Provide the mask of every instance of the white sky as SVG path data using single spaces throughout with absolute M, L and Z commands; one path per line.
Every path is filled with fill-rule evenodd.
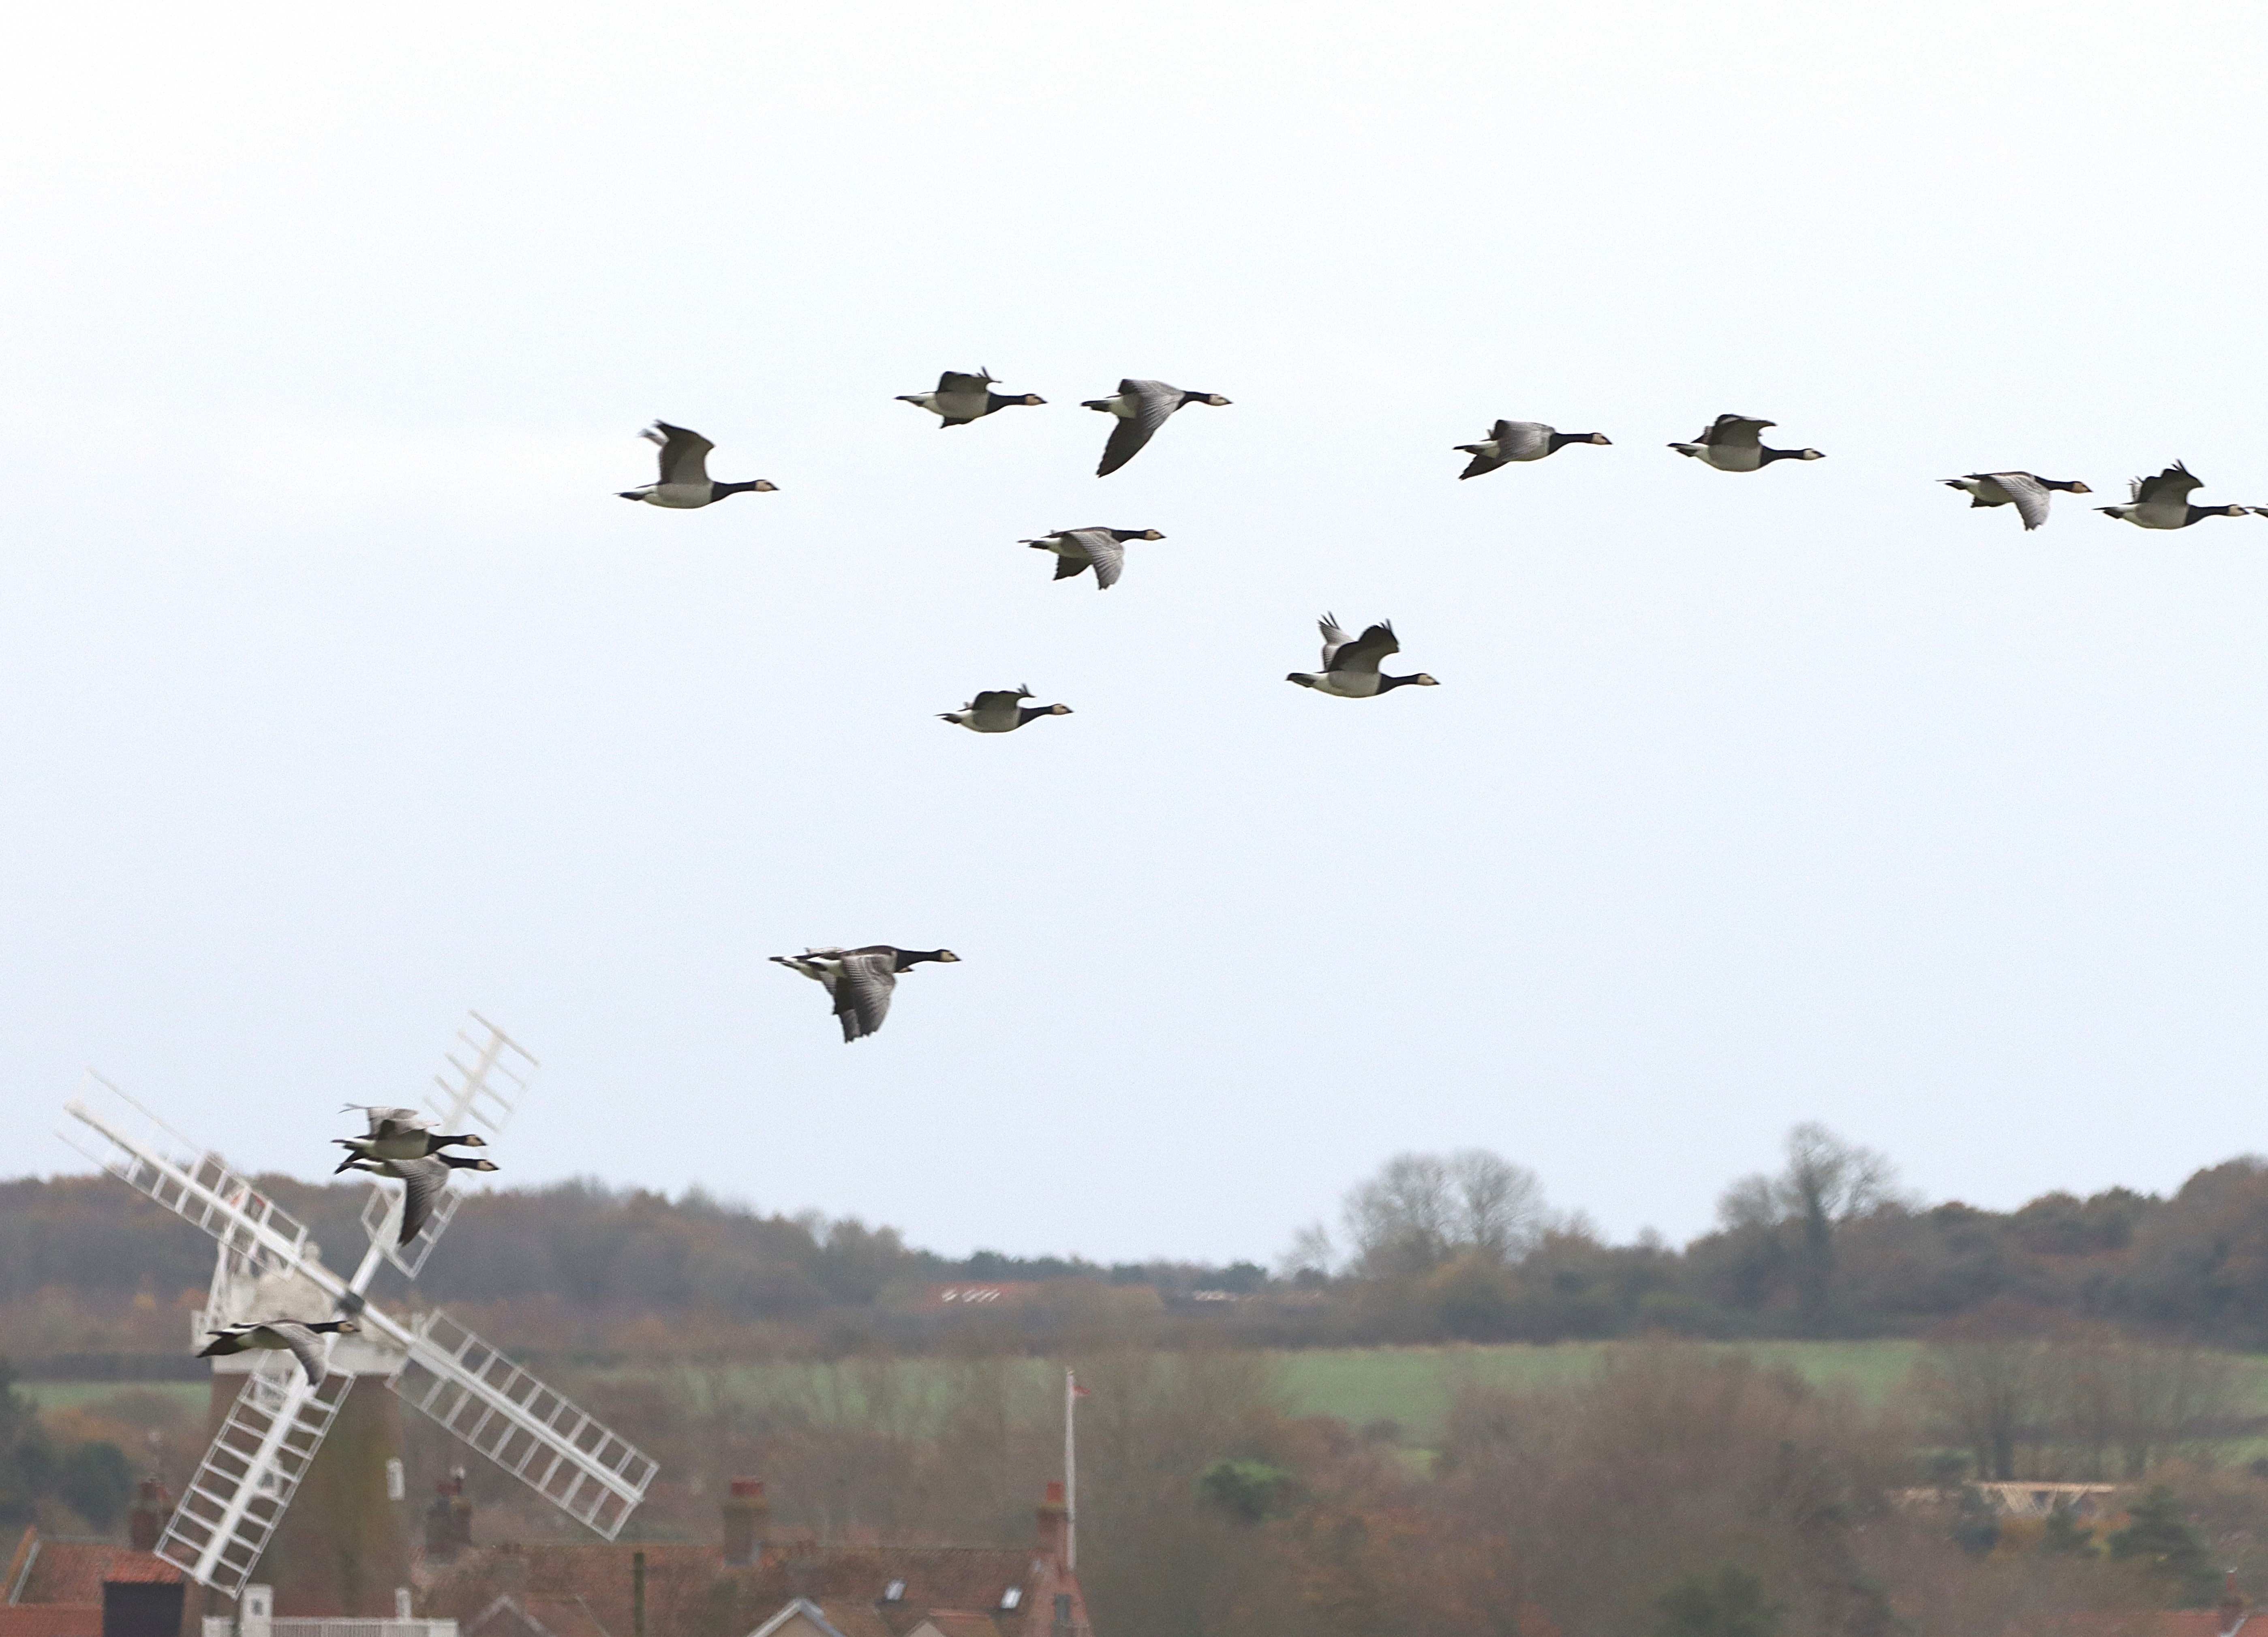
M 1392 1151 L 1482 1144 L 1521 1161 L 1612 1232 L 1699 1230 L 1719 1189 L 1807 1117 L 1887 1149 L 1926 1193 L 2004 1206 L 2047 1188 L 2155 1187 L 2262 1140 L 2268 519 L 2153 536 L 2086 511 L 2177 456 L 2207 480 L 2198 499 L 2268 504 L 2260 207 L 2268 16 L 2256 4 L 998 4 L 321 6 L 20 7 L 0 29 L 0 1078 L 24 1170 L 70 1164 L 45 1128 L 89 1062 L 246 1164 L 316 1171 L 340 1101 L 412 1095 L 468 1004 L 510 1027 L 547 1066 L 501 1158 L 516 1183 L 580 1173 L 887 1220 L 937 1249 L 1266 1257 Z M 816 987 L 763 962 L 811 942 L 954 947 L 904 981 L 886 1031 L 845 1049 Z M 1292 689 L 1320 612 L 1391 618 L 1439 688 L 1351 704 Z M 658 415 L 714 438 L 716 475 L 782 485 L 693 514 L 626 505 Z M 1225 394 L 1099 483 L 1102 419 L 1076 407 L 1132 373 Z M 1768 417 L 1827 461 L 1727 476 L 1665 450 L 1722 410 Z M 2093 483 L 2033 537 L 1930 480 L 2010 465 Z M 1164 530 L 1103 596 L 1014 541 L 1090 522 Z M 891 397 L 979 365 L 1051 402 L 950 432 Z M 1615 439 L 1464 484 L 1452 449 L 1503 415 Z M 934 721 L 977 689 L 1027 682 L 1078 714 L 990 740 Z

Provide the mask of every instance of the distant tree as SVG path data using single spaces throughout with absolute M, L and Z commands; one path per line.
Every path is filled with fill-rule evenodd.
M 1285 1503 L 1295 1482 L 1292 1472 L 1262 1461 L 1226 1459 L 1210 1464 L 1198 1477 L 1198 1490 L 1204 1499 L 1228 1514 L 1248 1523 L 1260 1523 Z
M 1444 1155 L 1404 1153 L 1388 1160 L 1373 1177 L 1352 1189 L 1344 1202 L 1344 1221 L 1359 1271 L 1373 1276 L 1423 1274 L 1466 1252 L 1501 1263 L 1530 1248 L 1549 1222 L 1541 1184 L 1534 1173 L 1486 1150 L 1468 1149 Z
M 1972 1558 L 1982 1558 L 1991 1553 L 1999 1542 L 2001 1530 L 1998 1515 L 1982 1492 L 1972 1485 L 1962 1489 L 1948 1532 L 1954 1543 Z
M 1895 1168 L 1876 1150 L 1845 1141 L 1822 1125 L 1808 1122 L 1792 1128 L 1786 1140 L 1786 1163 L 1777 1176 L 1756 1175 L 1734 1182 L 1720 1197 L 1718 1215 L 1726 1230 L 1776 1251 L 1792 1278 L 1798 1322 L 1811 1334 L 1830 1327 L 1837 1227 L 1904 1200 L 1894 1187 Z
M 2129 1506 L 2127 1525 L 2107 1537 L 2108 1553 L 2113 1560 L 2134 1562 L 2164 1587 L 2171 1600 L 2183 1606 L 2202 1606 L 2213 1601 L 2220 1581 L 2176 1493 L 2169 1486 L 2159 1484 Z
M 72 1446 L 58 1463 L 55 1474 L 55 1494 L 97 1530 L 107 1532 L 125 1512 L 133 1487 L 132 1470 L 125 1455 L 114 1442 L 92 1439 Z
M 2099 1550 L 2095 1544 L 2093 1528 L 2080 1522 L 2075 1510 L 2069 1502 L 2058 1502 L 2048 1514 L 2040 1546 L 2041 1551 L 2051 1555 L 2088 1557 L 2097 1555 Z
M 1690 1574 L 1674 1584 L 1656 1603 L 1660 1618 L 1656 1628 L 1657 1637 L 1774 1637 L 1786 1611 L 1768 1598 L 1764 1583 L 1756 1574 L 1729 1563 L 1716 1569 Z

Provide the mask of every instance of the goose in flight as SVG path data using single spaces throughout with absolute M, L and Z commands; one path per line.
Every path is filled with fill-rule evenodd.
M 1118 582 L 1123 570 L 1123 543 L 1131 541 L 1159 541 L 1166 537 L 1157 529 L 1128 530 L 1096 527 L 1053 532 L 1042 537 L 1020 542 L 1031 548 L 1052 551 L 1058 557 L 1053 578 L 1057 580 L 1075 577 L 1092 566 L 1098 590 L 1107 590 Z
M 1351 639 L 1331 615 L 1325 615 L 1319 623 L 1323 643 L 1321 671 L 1312 674 L 1291 673 L 1285 680 L 1324 693 L 1348 698 L 1370 697 L 1405 685 L 1438 686 L 1437 680 L 1425 673 L 1400 676 L 1382 675 L 1380 661 L 1401 650 L 1390 623 L 1383 620 L 1368 626 L 1359 638 Z
M 979 733 L 993 734 L 1011 732 L 1033 720 L 1046 716 L 1071 714 L 1071 707 L 1059 703 L 1042 707 L 1022 705 L 1021 701 L 1034 697 L 1027 685 L 1016 690 L 982 690 L 958 712 L 939 713 L 940 719 Z
M 807 948 L 801 956 L 776 956 L 769 958 L 821 983 L 831 996 L 846 1044 L 877 1032 L 886 1018 L 898 976 L 919 962 L 955 963 L 961 959 L 950 950 L 913 951 L 880 944 L 850 950 L 836 947 Z
M 1580 443 L 1608 446 L 1611 441 L 1601 433 L 1563 433 L 1544 424 L 1498 420 L 1485 439 L 1473 445 L 1454 446 L 1457 451 L 1475 457 L 1460 475 L 1461 481 L 1491 472 L 1505 464 L 1541 460 L 1568 445 Z
M 1697 458 L 1720 470 L 1730 472 L 1752 472 L 1778 460 L 1815 461 L 1825 457 L 1816 449 L 1787 450 L 1763 446 L 1760 438 L 1761 430 L 1776 425 L 1773 422 L 1727 414 L 1721 415 L 1690 442 L 1672 442 L 1668 446 L 1689 457 Z
M 1225 408 L 1231 402 L 1218 394 L 1185 391 L 1157 380 L 1124 379 L 1114 397 L 1085 402 L 1083 406 L 1116 417 L 1096 475 L 1108 476 L 1123 467 L 1138 453 L 1177 409 L 1191 402 Z
M 207 1333 L 212 1338 L 195 1356 L 202 1358 L 234 1355 L 248 1351 L 291 1351 L 303 1370 L 311 1389 L 320 1388 L 329 1371 L 320 1336 L 326 1334 L 352 1334 L 360 1328 L 350 1319 L 304 1323 L 281 1319 L 234 1324 Z
M 397 1245 L 409 1245 L 429 1220 L 454 1169 L 469 1169 L 493 1172 L 501 1169 L 485 1158 L 437 1153 L 421 1156 L 391 1160 L 375 1160 L 352 1154 L 341 1169 L 350 1168 L 402 1181 L 404 1187 L 404 1204 Z
M 2079 495 L 2092 492 L 2083 482 L 2043 479 L 2028 472 L 2014 471 L 1969 475 L 1961 478 L 1938 481 L 1971 495 L 1971 508 L 2014 505 L 2026 532 L 2036 528 L 2047 521 L 2052 491 L 2060 490 Z
M 941 374 L 936 390 L 922 395 L 900 395 L 898 401 L 911 403 L 939 416 L 941 427 L 966 424 L 1005 407 L 1038 407 L 1046 402 L 1036 395 L 1003 395 L 989 390 L 995 381 L 987 370 L 973 374 L 948 371 Z
M 2181 529 L 2208 517 L 2247 515 L 2248 508 L 2238 505 L 2203 507 L 2190 503 L 2189 496 L 2202 483 L 2178 461 L 2156 476 L 2131 480 L 2129 505 L 2095 507 L 2097 511 L 2142 527 L 2162 530 Z
M 705 460 L 714 446 L 710 440 L 689 430 L 658 421 L 640 435 L 660 446 L 659 483 L 620 493 L 622 498 L 672 509 L 692 509 L 705 506 L 729 495 L 742 492 L 774 492 L 777 485 L 764 478 L 741 483 L 716 483 L 708 476 Z
M 375 1160 L 407 1159 L 424 1156 L 448 1146 L 486 1147 L 485 1139 L 476 1133 L 443 1134 L 431 1131 L 431 1121 L 418 1110 L 371 1105 L 347 1105 L 366 1114 L 369 1129 L 364 1138 L 333 1139 L 334 1143 L 350 1150 L 334 1174 L 349 1169 L 357 1156 Z

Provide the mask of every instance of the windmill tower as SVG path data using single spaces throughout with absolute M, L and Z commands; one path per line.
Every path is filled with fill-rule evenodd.
M 197 1334 L 244 1319 L 356 1317 L 357 1334 L 325 1337 L 330 1373 L 313 1389 L 289 1353 L 250 1353 L 216 1361 L 216 1398 L 227 1375 L 246 1376 L 156 1550 L 210 1590 L 237 1596 L 268 1550 L 333 1430 L 354 1446 L 315 1474 L 330 1528 L 304 1532 L 350 1543 L 328 1596 L 373 1605 L 394 1583 L 360 1517 L 387 1517 L 385 1461 L 398 1453 L 398 1399 L 417 1408 L 598 1534 L 611 1540 L 644 1497 L 657 1469 L 652 1460 L 437 1309 L 401 1321 L 369 1304 L 364 1294 L 383 1261 L 414 1279 L 456 1210 L 458 1192 L 446 1191 L 416 1238 L 397 1246 L 401 1195 L 376 1184 L 360 1219 L 369 1243 L 354 1272 L 344 1279 L 326 1266 L 307 1230 L 227 1166 L 92 1072 L 59 1135 L 96 1163 L 214 1236 L 220 1252 Z M 444 1131 L 504 1130 L 526 1090 L 535 1060 L 475 1013 L 458 1035 L 428 1102 Z

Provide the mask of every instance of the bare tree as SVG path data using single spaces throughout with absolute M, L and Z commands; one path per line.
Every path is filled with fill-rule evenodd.
M 1344 1222 L 1358 1268 L 1374 1276 L 1424 1272 L 1470 1251 L 1501 1262 L 1528 1250 L 1550 1222 L 1541 1185 L 1534 1173 L 1484 1149 L 1466 1149 L 1445 1155 L 1407 1153 L 1390 1158 L 1373 1178 L 1351 1191 L 1344 1204 Z
M 1772 1237 L 1793 1277 L 1798 1316 L 1808 1331 L 1825 1329 L 1832 1316 L 1836 1228 L 1842 1224 L 1903 1201 L 1894 1184 L 1895 1167 L 1880 1151 L 1845 1140 L 1820 1124 L 1807 1121 L 1792 1128 L 1786 1139 L 1786 1165 L 1776 1177 L 1758 1174 L 1734 1182 L 1719 1198 L 1717 1214 L 1727 1232 L 1749 1231 Z

